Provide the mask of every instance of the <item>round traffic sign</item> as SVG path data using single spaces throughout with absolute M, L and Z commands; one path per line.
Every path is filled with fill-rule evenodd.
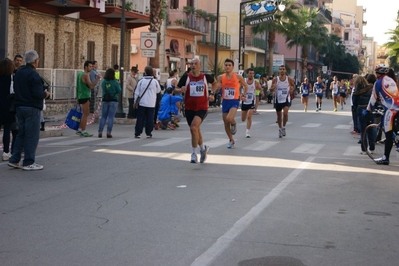
M 144 46 L 147 48 L 151 48 L 153 45 L 153 41 L 151 39 L 148 39 L 144 40 Z

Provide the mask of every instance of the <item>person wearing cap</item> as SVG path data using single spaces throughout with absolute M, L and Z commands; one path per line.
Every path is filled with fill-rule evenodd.
M 374 85 L 370 99 L 366 109 L 362 112 L 362 116 L 365 117 L 370 113 L 377 101 L 381 101 L 380 102 L 384 110 L 384 115 L 381 119 L 381 124 L 384 129 L 386 139 L 385 140 L 385 146 L 384 155 L 380 158 L 374 160 L 377 164 L 382 165 L 389 165 L 389 161 L 390 153 L 392 149 L 393 145 L 393 131 L 399 129 L 394 129 L 394 123 L 395 119 L 399 112 L 399 92 L 397 84 L 394 79 L 387 75 L 390 69 L 384 65 L 376 65 L 375 71 L 377 76 L 377 80 Z

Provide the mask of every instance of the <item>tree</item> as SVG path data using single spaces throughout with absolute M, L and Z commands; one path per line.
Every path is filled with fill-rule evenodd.
M 395 21 L 397 21 L 398 25 L 396 29 L 388 31 L 387 34 L 391 34 L 392 35 L 389 42 L 384 44 L 383 46 L 387 48 L 388 48 L 388 55 L 390 56 L 389 61 L 389 66 L 395 70 L 396 71 L 398 71 L 394 69 L 399 69 L 399 19 Z
M 150 59 L 150 65 L 154 68 L 158 68 L 160 67 L 159 58 L 159 50 L 161 42 L 161 29 L 162 23 L 164 20 L 166 16 L 165 10 L 167 7 L 165 0 L 150 0 L 150 24 L 149 31 L 152 32 L 156 32 L 157 34 L 157 48 L 155 51 L 155 57 L 151 58 Z
M 290 48 L 298 46 L 301 46 L 302 72 L 302 77 L 307 76 L 307 63 L 309 47 L 312 46 L 317 50 L 320 50 L 325 43 L 328 36 L 327 33 L 328 32 L 321 21 L 318 17 L 318 13 L 315 9 L 311 9 L 303 7 L 299 9 L 298 15 L 295 20 L 290 23 L 286 25 L 286 30 L 285 34 L 286 36 L 287 46 Z M 310 26 L 306 26 L 309 21 L 311 24 Z
M 345 58 L 346 57 L 345 52 L 345 48 L 342 44 L 342 42 L 341 38 L 334 34 L 330 34 L 323 45 L 321 47 L 319 51 L 324 57 L 324 64 L 327 65 L 330 70 L 332 70 L 336 68 L 333 64 L 334 60 L 332 59 L 340 60 Z
M 297 1 L 291 0 L 282 0 L 280 3 L 286 5 L 286 9 L 282 12 L 277 11 L 274 15 L 275 19 L 266 23 L 258 24 L 252 27 L 252 34 L 266 33 L 266 31 L 268 35 L 267 37 L 267 41 L 269 49 L 269 64 L 268 68 L 270 77 L 273 73 L 273 63 L 274 47 L 277 33 L 282 33 L 283 35 L 286 31 L 286 25 L 297 16 L 295 10 L 299 9 L 297 6 L 292 4 Z

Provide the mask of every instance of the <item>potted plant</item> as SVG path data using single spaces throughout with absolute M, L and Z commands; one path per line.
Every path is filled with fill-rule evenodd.
M 173 22 L 177 25 L 183 25 L 183 20 L 181 19 L 177 19 Z
M 150 8 L 149 10 L 148 6 L 146 6 L 145 13 L 146 14 L 148 15 L 150 12 Z
M 131 11 L 133 10 L 133 3 L 131 2 L 126 2 L 125 5 L 125 10 L 130 12 Z
M 184 6 L 183 8 L 183 12 L 188 13 L 186 14 L 191 14 L 195 13 L 195 8 L 191 6 Z
M 215 22 L 217 20 L 217 16 L 215 14 L 209 13 L 207 15 L 207 19 L 212 22 Z

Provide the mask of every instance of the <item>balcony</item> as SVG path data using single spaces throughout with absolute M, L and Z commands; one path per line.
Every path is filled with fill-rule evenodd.
M 120 24 L 122 9 L 121 10 L 122 0 L 108 0 L 103 9 L 103 10 L 89 5 L 90 1 L 84 0 L 67 0 L 65 5 L 62 1 L 46 0 L 24 1 L 18 0 L 9 0 L 9 5 L 11 6 L 22 7 L 42 13 L 56 16 L 59 15 L 69 15 L 74 13 L 78 13 L 78 18 L 91 22 L 105 25 L 109 25 L 113 27 L 120 28 Z M 148 25 L 149 25 L 149 15 L 145 13 L 145 7 L 142 7 L 143 3 L 142 0 L 131 0 L 132 6 L 141 7 L 141 10 L 137 10 L 137 12 L 126 10 L 125 16 L 126 18 L 126 28 L 131 29 Z
M 304 0 L 304 5 L 310 7 L 318 7 L 318 0 Z
M 267 44 L 264 39 L 259 38 L 251 36 L 246 36 L 245 41 L 245 50 L 247 50 L 264 53 L 265 50 L 267 46 Z
M 186 13 L 181 10 L 169 10 L 167 21 L 167 29 L 177 31 L 193 36 L 203 36 L 207 34 L 209 30 L 210 21 L 204 18 L 193 13 Z
M 218 42 L 219 46 L 219 49 L 230 49 L 231 45 L 231 37 L 230 35 L 225 33 L 219 32 Z M 212 46 L 214 46 L 216 41 L 216 31 L 211 31 L 210 34 L 201 37 L 203 38 L 197 41 L 200 42 L 200 43 Z
M 326 24 L 331 24 L 333 19 L 331 13 L 332 12 L 325 7 L 326 6 L 321 6 L 318 11 L 318 16 L 321 20 L 323 22 Z

